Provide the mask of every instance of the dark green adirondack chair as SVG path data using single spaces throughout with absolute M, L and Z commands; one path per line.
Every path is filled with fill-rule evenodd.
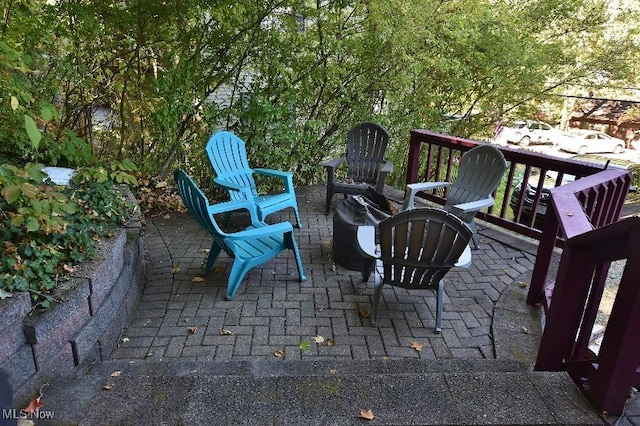
M 384 128 L 376 123 L 366 122 L 357 125 L 350 130 L 347 135 L 346 156 L 333 159 L 322 163 L 327 172 L 327 183 L 325 207 L 325 214 L 329 214 L 334 194 L 340 193 L 348 195 L 364 194 L 370 186 L 374 187 L 378 193 L 383 193 L 386 176 L 393 171 L 393 163 L 385 159 L 385 155 L 390 136 Z M 344 169 L 346 165 L 346 180 L 339 180 L 337 176 L 339 167 Z
M 256 207 L 252 200 L 234 200 L 212 205 L 204 194 L 187 174 L 182 169 L 177 169 L 174 174 L 179 194 L 191 214 L 203 228 L 210 232 L 213 237 L 213 241 L 207 261 L 204 275 L 208 275 L 222 249 L 234 260 L 228 280 L 226 295 L 227 299 L 233 299 L 244 277 L 249 270 L 270 260 L 286 249 L 290 249 L 294 252 L 301 282 L 306 280 L 298 248 L 293 233 L 293 227 L 289 222 L 285 222 L 269 225 L 259 220 Z M 251 214 L 252 224 L 240 231 L 231 233 L 224 232 L 216 222 L 214 215 L 221 214 L 246 208 Z

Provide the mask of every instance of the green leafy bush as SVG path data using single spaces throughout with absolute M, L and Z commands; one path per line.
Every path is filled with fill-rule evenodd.
M 0 165 L 0 237 L 4 243 L 0 260 L 0 288 L 6 292 L 25 291 L 30 293 L 35 306 L 48 309 L 54 299 L 50 293 L 62 282 L 66 281 L 76 265 L 94 255 L 96 242 L 107 235 L 131 215 L 134 204 L 127 200 L 122 188 L 113 182 L 135 183 L 135 179 L 123 169 L 135 170 L 135 166 L 128 162 L 124 166 L 115 163 L 110 172 L 100 167 L 81 168 L 68 187 L 51 185 L 40 164 L 28 163 L 23 167 L 6 164 Z

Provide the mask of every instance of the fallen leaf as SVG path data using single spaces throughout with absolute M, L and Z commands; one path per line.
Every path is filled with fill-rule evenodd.
M 524 282 L 520 281 L 522 282 L 519 282 L 519 287 L 522 288 L 527 288 L 528 286 L 528 284 Z
M 37 411 L 38 409 L 44 405 L 44 401 L 41 397 L 37 397 L 32 399 L 31 400 L 27 407 L 23 408 L 26 413 L 33 413 Z
M 281 350 L 277 350 L 275 351 L 274 352 L 274 356 L 281 358 L 284 357 L 284 352 Z
M 163 216 L 163 219 L 167 220 L 171 218 L 172 217 L 168 214 L 167 214 Z
M 10 293 L 0 288 L 0 299 L 4 299 L 7 298 L 12 297 L 12 293 Z
M 113 385 L 109 383 L 108 383 L 103 386 L 103 389 L 109 391 L 113 389 Z
M 181 271 L 181 269 L 177 266 L 171 269 L 171 274 L 175 274 Z
M 361 309 L 359 312 L 360 317 L 363 318 L 368 318 L 369 316 L 369 311 L 366 309 Z
M 324 337 L 318 335 L 314 337 L 314 342 L 317 343 L 323 343 L 325 339 L 324 338 Z
M 223 266 L 218 266 L 214 267 L 214 272 L 219 273 L 223 273 L 225 271 L 225 267 Z
M 121 342 L 126 343 L 127 341 L 128 343 L 130 339 L 127 337 L 123 337 L 121 340 Z
M 328 338 L 326 341 L 327 346 L 332 347 L 335 345 L 335 341 L 332 339 Z
M 196 276 L 192 278 L 192 282 L 203 282 L 205 281 L 204 278 Z
M 411 343 L 411 348 L 416 350 L 417 351 L 421 351 L 424 345 L 416 341 L 415 341 Z
M 332 369 L 328 372 L 332 375 L 336 375 L 337 374 L 337 370 L 333 369 Z
M 368 420 L 372 420 L 374 419 L 374 415 L 371 409 L 368 410 L 362 409 L 360 412 L 360 418 L 362 418 Z
M 230 335 L 232 334 L 231 331 L 225 329 L 221 329 L 220 334 L 223 335 Z
M 112 377 L 118 377 L 123 373 L 120 371 L 116 371 L 114 372 L 109 376 Z
M 299 343 L 299 348 L 302 350 L 309 350 L 311 345 L 309 341 L 301 341 L 300 345 Z
M 528 327 L 522 326 L 521 329 L 523 333 L 529 334 L 529 330 L 526 328 Z
M 191 327 L 189 327 L 188 330 L 189 334 L 195 334 L 198 328 L 199 327 L 193 326 Z

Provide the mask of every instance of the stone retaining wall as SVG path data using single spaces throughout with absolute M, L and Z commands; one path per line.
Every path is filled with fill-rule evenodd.
M 45 383 L 51 383 L 70 373 L 79 365 L 100 360 L 108 360 L 112 351 L 116 348 L 123 328 L 132 315 L 144 282 L 145 272 L 143 257 L 142 225 L 137 219 L 131 221 L 111 238 L 103 239 L 96 250 L 96 255 L 92 261 L 81 264 L 55 296 L 62 300 L 49 310 L 32 312 L 29 295 L 25 293 L 14 293 L 12 297 L 0 301 L 0 368 L 8 373 L 13 385 L 15 403 L 19 406 L 38 394 L 38 390 Z

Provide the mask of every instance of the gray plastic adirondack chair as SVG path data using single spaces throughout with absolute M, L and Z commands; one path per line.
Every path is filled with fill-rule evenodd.
M 293 226 L 288 222 L 269 225 L 259 220 L 256 208 L 251 200 L 234 200 L 213 205 L 210 204 L 206 196 L 183 170 L 178 169 L 173 173 L 178 191 L 186 207 L 199 224 L 212 235 L 213 241 L 205 268 L 205 277 L 209 274 L 219 254 L 223 250 L 234 260 L 228 280 L 226 295 L 227 299 L 233 299 L 244 277 L 249 270 L 270 260 L 286 249 L 291 249 L 294 253 L 298 269 L 300 281 L 306 280 L 299 251 L 293 233 Z M 241 209 L 249 210 L 252 224 L 240 231 L 231 233 L 224 232 L 216 222 L 214 215 L 220 213 L 224 214 Z
M 478 248 L 478 242 L 477 226 L 474 220 L 476 213 L 482 209 L 492 206 L 496 202 L 492 196 L 499 185 L 504 173 L 507 168 L 507 164 L 501 152 L 494 146 L 486 144 L 477 146 L 463 154 L 460 160 L 457 178 L 452 182 L 427 182 L 408 184 L 406 188 L 403 210 L 413 209 L 416 193 L 420 191 L 426 191 L 444 187 L 448 188 L 448 194 L 445 201 L 444 209 L 455 214 L 464 222 L 472 228 L 474 247 Z
M 294 209 L 298 227 L 302 227 L 291 173 L 283 171 L 263 168 L 250 168 L 248 161 L 244 141 L 229 131 L 222 131 L 212 135 L 206 146 L 206 152 L 216 175 L 214 179 L 215 184 L 227 190 L 231 200 L 249 200 L 256 203 L 259 219 L 263 220 L 270 214 L 290 207 Z M 254 174 L 273 177 L 282 180 L 284 187 L 284 191 L 280 193 L 261 195 L 257 190 Z
M 393 171 L 393 164 L 384 158 L 389 139 L 389 133 L 377 123 L 366 122 L 357 125 L 347 134 L 347 143 L 346 156 L 330 160 L 323 163 L 327 171 L 326 214 L 329 214 L 332 199 L 334 194 L 339 193 L 356 195 L 357 194 L 364 194 L 369 186 L 374 186 L 379 193 L 383 192 L 386 176 Z M 345 162 L 347 177 L 345 181 L 336 181 L 336 170 Z
M 379 249 L 375 242 L 375 226 L 359 226 L 358 231 L 358 244 L 363 255 L 371 261 L 363 267 L 363 281 L 368 281 L 372 268 L 375 272 L 375 287 L 373 305 L 372 325 L 376 325 L 378 317 L 380 295 L 384 284 L 409 289 L 431 289 L 437 292 L 436 333 L 441 331 L 444 291 L 443 278 L 453 266 L 467 267 L 471 262 L 471 251 L 468 245 L 472 235 L 471 229 L 456 216 L 439 208 L 418 208 L 399 213 L 386 219 L 379 223 Z M 378 263 L 374 269 L 374 262 Z

